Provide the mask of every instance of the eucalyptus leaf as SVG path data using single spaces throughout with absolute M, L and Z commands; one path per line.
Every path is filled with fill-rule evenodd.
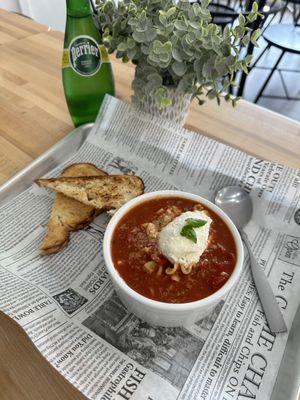
M 199 22 L 194 21 L 190 21 L 188 22 L 189 26 L 190 27 L 196 30 L 198 30 L 200 27 Z
M 259 29 L 253 32 L 253 22 L 261 16 L 255 2 L 247 16 L 240 15 L 233 27 L 227 25 L 223 30 L 213 23 L 209 8 L 210 0 L 203 0 L 193 3 L 188 0 L 163 0 L 119 0 L 117 4 L 111 0 L 97 0 L 99 7 L 98 19 L 102 29 L 103 42 L 109 53 L 115 52 L 117 58 L 121 58 L 125 62 L 131 61 L 136 67 L 135 77 L 132 86 L 134 90 L 134 96 L 141 101 L 151 92 L 156 102 L 159 107 L 166 107 L 172 103 L 167 89 L 170 84 L 183 93 L 189 93 L 196 98 L 200 106 L 204 101 L 204 97 L 215 99 L 219 103 L 222 96 L 234 106 L 238 99 L 227 95 L 228 87 L 236 85 L 233 78 L 236 72 L 242 71 L 247 72 L 252 57 L 242 54 L 243 48 L 251 42 L 256 46 L 260 33 Z
M 121 42 L 121 44 L 120 42 L 117 48 L 118 51 L 125 51 L 127 50 L 127 46 L 125 42 Z
M 244 27 L 242 26 L 236 26 L 234 29 L 235 32 L 237 37 L 240 38 L 242 38 L 245 32 Z
M 188 11 L 188 16 L 191 21 L 193 21 L 195 19 L 196 15 L 193 8 L 189 8 Z
M 165 33 L 167 36 L 172 35 L 170 39 L 171 40 L 175 37 L 172 34 L 174 30 L 174 25 L 171 23 L 167 25 L 167 27 L 166 25 L 164 29 Z
M 195 16 L 198 16 L 201 10 L 200 5 L 197 3 L 193 3 L 192 5 L 193 11 Z
M 246 21 L 245 17 L 241 14 L 240 14 L 238 18 L 239 24 L 239 25 L 244 26 Z
M 165 53 L 161 53 L 159 56 L 159 60 L 163 63 L 169 63 L 171 60 L 171 54 L 168 54 L 166 51 Z
M 150 81 L 153 82 L 155 85 L 160 86 L 162 85 L 162 77 L 156 72 L 149 74 L 147 78 L 149 82 Z
M 243 46 L 247 47 L 250 42 L 250 37 L 251 36 L 247 35 L 246 36 L 245 35 L 241 41 L 243 45 Z
M 160 23 L 164 26 L 166 26 L 168 23 L 167 17 L 164 15 L 160 15 L 159 18 Z
M 145 44 L 142 44 L 140 48 L 142 53 L 145 55 L 148 55 L 149 53 L 149 46 Z
M 185 22 L 180 20 L 176 21 L 175 21 L 174 25 L 176 29 L 184 31 L 187 31 L 187 26 Z
M 167 17 L 169 18 L 175 14 L 176 12 L 176 7 L 174 6 L 172 7 L 170 7 L 167 12 Z
M 134 39 L 130 37 L 128 37 L 127 40 L 127 48 L 129 49 L 133 49 L 136 45 L 136 43 Z
M 175 60 L 175 61 L 182 62 L 184 58 L 184 54 L 183 56 L 182 51 L 179 47 L 173 47 L 172 51 L 172 55 Z
M 176 61 L 172 64 L 172 69 L 177 76 L 182 77 L 185 73 L 187 69 L 187 67 L 185 63 Z
M 152 29 L 147 30 L 145 33 L 147 41 L 150 42 L 154 40 L 157 35 L 157 32 L 155 28 L 150 28 Z
M 129 49 L 128 48 L 127 53 L 128 58 L 132 60 L 136 56 L 137 52 L 137 49 L 135 48 L 131 48 L 133 49 Z
M 134 33 L 133 31 L 132 38 L 138 43 L 142 43 L 146 41 L 146 34 L 143 32 L 139 32 L 135 31 Z
M 202 73 L 203 77 L 207 78 L 211 78 L 212 66 L 211 60 L 209 60 L 205 63 L 204 64 L 202 69 Z
M 261 33 L 260 29 L 257 29 L 252 33 L 251 38 L 251 42 L 254 46 L 258 47 L 257 40 L 259 37 Z
M 227 57 L 231 54 L 231 50 L 232 48 L 229 43 L 224 43 L 219 46 L 219 47 L 223 56 L 226 57 Z
M 224 39 L 229 38 L 231 33 L 231 31 L 229 25 L 226 25 L 224 29 L 223 34 Z

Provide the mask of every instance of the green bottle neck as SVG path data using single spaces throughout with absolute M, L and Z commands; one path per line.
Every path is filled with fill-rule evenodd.
M 85 17 L 91 15 L 91 10 L 89 2 L 89 0 L 66 0 L 67 6 L 67 15 L 72 17 L 79 18 Z

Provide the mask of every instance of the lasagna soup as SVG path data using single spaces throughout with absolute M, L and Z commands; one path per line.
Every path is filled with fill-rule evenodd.
M 159 197 L 139 204 L 128 211 L 119 222 L 113 233 L 111 245 L 112 257 L 115 267 L 128 286 L 142 295 L 154 300 L 169 303 L 185 303 L 199 300 L 210 295 L 219 289 L 229 278 L 234 268 L 236 261 L 236 249 L 234 240 L 229 229 L 223 220 L 211 210 L 205 206 L 194 201 L 178 197 Z

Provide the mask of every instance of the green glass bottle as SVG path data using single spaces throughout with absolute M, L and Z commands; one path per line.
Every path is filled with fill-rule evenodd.
M 115 94 L 113 76 L 111 67 L 106 50 L 102 43 L 101 35 L 94 23 L 89 2 L 88 0 L 67 0 L 67 15 L 62 66 L 63 83 L 64 87 L 65 95 L 69 110 L 75 126 L 90 122 L 94 122 L 98 113 L 101 104 L 106 93 L 113 95 Z

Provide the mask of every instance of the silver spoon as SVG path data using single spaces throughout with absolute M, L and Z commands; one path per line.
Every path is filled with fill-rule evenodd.
M 252 201 L 249 195 L 241 188 L 237 186 L 228 186 L 218 191 L 215 198 L 215 204 L 228 214 L 240 232 L 242 238 L 248 250 L 251 263 L 252 276 L 260 299 L 271 331 L 275 333 L 288 331 L 286 325 L 269 282 L 264 272 L 258 263 L 253 254 L 249 240 L 246 234 L 243 230 L 244 226 L 248 223 L 252 216 L 253 208 Z

